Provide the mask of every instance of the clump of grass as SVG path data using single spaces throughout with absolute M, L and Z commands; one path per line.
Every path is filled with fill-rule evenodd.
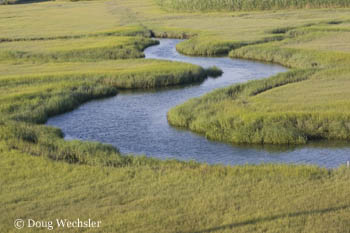
M 339 20 L 330 20 L 332 21 L 328 21 L 327 23 L 333 25 L 335 25 L 343 23 L 343 21 Z
M 180 85 L 192 83 L 199 82 L 203 81 L 207 76 L 205 70 L 198 66 L 194 66 L 190 69 L 179 66 L 179 68 L 175 70 L 164 71 L 160 72 L 152 72 L 138 73 L 130 72 L 118 75 L 117 77 L 106 77 L 101 80 L 104 83 L 110 85 L 115 86 L 121 89 L 142 89 L 157 88 L 161 87 L 170 86 Z
M 279 41 L 284 39 L 284 36 L 278 35 L 274 35 L 251 41 L 236 41 L 218 40 L 210 36 L 193 37 L 178 44 L 177 43 L 176 49 L 183 54 L 187 55 L 196 56 L 224 56 L 228 55 L 230 51 L 249 45 L 258 44 L 264 43 L 272 41 Z
M 288 9 L 313 8 L 325 8 L 342 7 L 346 7 L 350 6 L 350 1 L 346 0 L 314 0 L 294 1 L 282 0 L 284 1 L 272 0 L 252 0 L 248 1 L 242 0 L 157 0 L 158 4 L 163 7 L 171 10 L 180 11 L 188 11 L 192 12 L 199 11 L 244 11 L 265 10 Z
M 284 34 L 293 29 L 295 28 L 293 27 L 281 27 L 272 29 L 266 31 L 266 33 L 277 34 Z
M 174 31 L 176 32 L 170 31 L 165 31 L 156 30 L 152 31 L 152 37 L 159 38 L 164 38 L 181 39 L 188 39 L 194 36 L 194 34 L 192 34 L 184 32 L 180 32 Z
M 121 156 L 117 149 L 109 145 L 105 145 L 100 143 L 73 141 L 66 141 L 62 139 L 62 134 L 60 130 L 49 127 L 16 121 L 6 121 L 4 125 L 0 125 L 1 132 L 0 135 L 0 139 L 6 142 L 7 147 L 10 149 L 15 149 L 34 156 L 42 156 L 57 161 L 64 161 L 70 163 L 104 166 L 126 166 L 128 163 L 129 157 Z
M 205 70 L 207 75 L 211 77 L 215 77 L 213 78 L 221 76 L 223 73 L 223 71 L 219 68 L 216 66 L 212 66 L 214 67 L 210 67 Z
M 232 49 L 241 47 L 242 46 L 246 45 L 246 43 L 240 42 L 229 42 L 219 41 L 212 38 L 202 37 L 194 37 L 189 39 L 178 44 L 177 43 L 176 49 L 183 54 L 187 55 L 206 56 L 214 56 L 227 55 Z

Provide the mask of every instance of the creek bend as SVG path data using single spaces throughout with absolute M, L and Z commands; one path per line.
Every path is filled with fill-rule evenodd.
M 231 165 L 242 164 L 278 163 L 305 164 L 312 164 L 329 168 L 336 167 L 350 160 L 350 144 L 338 142 L 313 142 L 306 145 L 296 146 L 245 145 L 241 146 L 207 140 L 204 136 L 185 130 L 178 129 L 170 126 L 167 121 L 166 114 L 171 108 L 184 102 L 191 98 L 198 97 L 215 89 L 256 79 L 266 78 L 275 74 L 286 71 L 286 68 L 277 65 L 237 59 L 232 59 L 225 57 L 190 57 L 179 54 L 176 50 L 176 45 L 181 40 L 171 39 L 160 39 L 160 44 L 150 47 L 145 50 L 146 59 L 161 59 L 186 62 L 199 65 L 205 68 L 215 66 L 223 70 L 223 76 L 216 78 L 209 78 L 199 84 L 188 85 L 183 87 L 167 88 L 151 91 L 133 91 L 121 92 L 115 97 L 91 101 L 82 105 L 73 111 L 50 118 L 46 124 L 61 128 L 67 140 L 75 139 L 100 142 L 114 145 L 124 154 L 146 155 L 161 159 L 193 160 L 206 163 Z

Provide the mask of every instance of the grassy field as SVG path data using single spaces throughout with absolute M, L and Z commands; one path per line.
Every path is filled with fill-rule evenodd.
M 349 139 L 349 55 L 350 9 L 342 8 L 310 9 L 238 12 L 201 12 L 189 13 L 162 9 L 158 1 L 148 0 L 62 1 L 0 6 L 0 212 L 0 232 L 17 232 L 12 223 L 16 218 L 44 220 L 59 218 L 90 218 L 102 221 L 102 229 L 75 229 L 74 232 L 304 232 L 350 232 L 349 216 L 350 208 L 349 169 L 342 167 L 330 170 L 311 166 L 271 165 L 223 167 L 190 162 L 162 161 L 138 156 L 121 154 L 117 148 L 93 142 L 65 141 L 60 130 L 42 125 L 48 117 L 71 110 L 88 100 L 116 95 L 119 89 L 132 88 L 156 88 L 202 81 L 208 75 L 217 75 L 221 72 L 215 67 L 205 70 L 197 66 L 183 63 L 142 59 L 144 48 L 157 42 L 149 39 L 152 35 L 160 37 L 191 38 L 178 45 L 177 49 L 185 54 L 200 55 L 224 55 L 279 63 L 294 68 L 289 72 L 266 79 L 217 90 L 201 98 L 192 100 L 171 110 L 168 117 L 171 123 L 204 133 L 210 138 L 229 141 L 263 143 L 304 143 L 313 138 L 334 138 Z M 25 232 L 48 231 L 44 229 L 25 228 Z
M 191 11 L 189 12 L 198 11 L 244 11 L 265 10 L 288 9 L 313 8 L 350 7 L 350 2 L 346 0 L 298 0 L 300 1 L 292 0 L 252 0 L 248 1 L 242 0 L 157 0 L 158 3 L 163 7 L 170 10 L 185 11 Z
M 146 47 L 157 44 L 157 41 L 148 38 L 138 37 L 131 37 L 111 36 L 109 37 L 87 37 L 68 39 L 42 40 L 33 40 L 10 42 L 4 42 L 0 44 L 0 60 L 8 61 L 21 59 L 34 62 L 61 61 L 91 61 L 113 59 L 123 59 L 140 58 L 144 57 L 143 51 Z
M 345 233 L 349 232 L 349 224 L 348 220 L 350 207 L 349 192 L 348 188 L 350 175 L 349 169 L 341 168 L 330 173 L 326 169 L 298 166 L 282 166 L 276 165 L 225 167 L 173 162 L 155 162 L 151 164 L 137 164 L 115 168 L 82 165 L 80 166 L 57 162 L 39 157 L 31 157 L 17 151 L 13 150 L 0 154 L 0 176 L 7 179 L 0 179 L 2 190 L 0 194 L 1 202 L 0 210 L 4 213 L 0 217 L 2 232 L 18 232 L 13 227 L 13 220 L 18 218 L 29 219 L 48 220 L 62 217 L 70 219 L 87 219 L 102 220 L 102 228 L 88 230 L 88 232 L 260 232 L 338 232 Z M 48 232 L 44 229 L 25 229 L 25 232 Z M 53 232 L 64 232 L 61 228 Z M 8 151 L 1 145 L 0 150 Z

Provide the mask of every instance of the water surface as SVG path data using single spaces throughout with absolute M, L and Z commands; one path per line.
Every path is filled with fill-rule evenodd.
M 251 80 L 265 78 L 278 73 L 286 71 L 286 68 L 276 65 L 244 60 L 226 58 L 190 57 L 179 54 L 174 47 L 180 40 L 162 39 L 160 45 L 151 47 L 145 50 L 146 58 L 180 61 L 196 64 L 204 67 L 217 66 L 225 72 L 218 78 L 209 78 L 202 83 L 181 87 L 145 92 L 135 91 L 123 92 L 115 97 L 89 102 L 72 111 L 49 119 L 47 124 L 61 128 L 65 135 L 65 139 L 76 139 L 102 142 L 114 145 L 123 153 L 142 154 L 162 159 L 173 158 L 181 160 L 194 160 L 211 164 L 224 164 L 229 165 L 242 164 L 277 163 L 314 164 L 324 167 L 336 167 L 350 159 L 350 148 L 347 143 L 321 142 L 300 146 L 240 146 L 211 141 L 202 136 L 186 130 L 180 130 L 172 127 L 167 123 L 166 115 L 170 108 L 182 103 L 191 98 L 198 97 L 215 89 Z

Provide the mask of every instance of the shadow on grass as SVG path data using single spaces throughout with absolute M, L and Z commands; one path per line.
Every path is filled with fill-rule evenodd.
M 231 229 L 235 227 L 239 227 L 247 225 L 255 224 L 263 222 L 273 221 L 281 218 L 292 217 L 296 217 L 306 215 L 320 214 L 324 214 L 330 212 L 332 212 L 345 209 L 350 208 L 350 206 L 346 204 L 346 206 L 335 207 L 333 208 L 329 208 L 317 210 L 303 211 L 294 213 L 286 214 L 282 214 L 273 216 L 265 217 L 254 218 L 246 221 L 228 224 L 211 228 L 201 230 L 197 231 L 191 231 L 191 233 L 205 233 L 218 231 L 220 230 Z
M 0 5 L 4 5 L 9 4 L 9 5 L 18 4 L 24 4 L 37 3 L 51 1 L 55 1 L 53 0 L 0 0 Z

